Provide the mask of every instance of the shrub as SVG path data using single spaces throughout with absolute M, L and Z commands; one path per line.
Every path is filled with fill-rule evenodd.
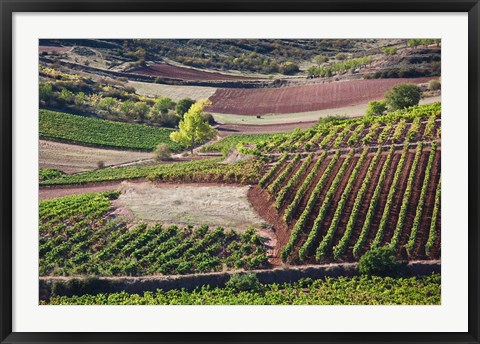
M 441 88 L 441 84 L 439 80 L 431 80 L 429 83 L 428 89 L 431 90 L 440 90 Z
M 210 124 L 211 125 L 215 124 L 216 123 L 214 118 L 212 114 L 208 113 L 203 113 L 202 116 L 203 120 Z
M 359 260 L 359 270 L 362 275 L 373 276 L 380 276 L 384 277 L 388 276 L 395 277 L 400 277 L 404 274 L 406 266 L 406 262 L 399 262 L 396 257 L 396 252 L 394 248 L 387 246 L 373 249 L 365 253 Z
M 238 274 L 232 275 L 225 285 L 227 288 L 231 288 L 237 291 L 258 291 L 261 289 L 261 285 L 258 279 L 254 273 L 248 273 L 244 274 Z
M 388 108 L 392 111 L 399 110 L 413 106 L 418 105 L 421 97 L 421 91 L 420 87 L 414 84 L 410 83 L 404 83 L 395 85 L 390 91 L 385 93 L 385 101 Z
M 366 111 L 366 115 L 369 116 L 376 116 L 383 115 L 387 109 L 386 110 L 386 106 L 385 101 L 372 101 L 368 103 L 368 106 Z
M 285 75 L 293 75 L 298 73 L 299 71 L 299 66 L 296 64 L 292 62 L 285 62 L 285 63 L 281 65 L 281 73 Z
M 153 152 L 153 156 L 154 160 L 159 161 L 164 161 L 171 160 L 171 151 L 167 144 L 165 143 L 159 143 L 158 145 Z
M 178 101 L 175 107 L 175 111 L 178 116 L 183 117 L 183 116 L 190 108 L 195 102 L 195 101 L 189 98 L 185 98 Z

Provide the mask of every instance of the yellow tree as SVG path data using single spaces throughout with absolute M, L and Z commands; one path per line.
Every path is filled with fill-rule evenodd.
M 171 140 L 179 143 L 190 149 L 190 150 L 193 155 L 193 149 L 195 145 L 206 140 L 211 139 L 217 135 L 217 131 L 208 124 L 209 123 L 202 118 L 204 107 L 211 104 L 211 102 L 207 100 L 200 100 L 192 105 L 188 111 L 184 115 L 183 120 L 180 121 L 179 126 L 179 130 L 170 134 Z

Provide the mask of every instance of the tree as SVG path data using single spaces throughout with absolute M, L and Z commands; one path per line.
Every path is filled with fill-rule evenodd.
M 137 102 L 134 104 L 133 111 L 134 115 L 135 113 L 136 118 L 140 120 L 144 120 L 149 110 L 149 108 L 146 102 Z
M 114 98 L 110 97 L 105 97 L 100 100 L 98 104 L 98 108 L 101 110 L 104 110 L 108 112 L 109 113 L 111 113 L 116 103 L 116 101 Z
M 159 161 L 167 161 L 172 159 L 171 155 L 171 151 L 167 144 L 165 143 L 159 143 L 153 152 L 153 156 L 154 160 Z
M 52 83 L 40 83 L 39 88 L 39 94 L 40 100 L 48 101 L 53 95 Z
M 372 101 L 368 103 L 368 106 L 366 111 L 366 115 L 369 116 L 376 116 L 383 115 L 386 110 L 386 108 L 385 101 Z
M 385 93 L 385 102 L 389 110 L 393 110 L 392 111 L 406 108 L 411 106 L 418 105 L 420 100 L 422 91 L 420 87 L 414 84 L 408 83 L 396 84 L 390 91 Z
M 123 102 L 120 107 L 120 111 L 124 116 L 128 118 L 128 117 L 132 116 L 134 109 L 134 102 L 130 100 L 127 100 Z
M 316 64 L 320 66 L 322 64 L 326 62 L 328 62 L 328 60 L 329 60 L 327 56 L 323 55 L 316 55 L 314 59 Z
M 407 45 L 410 47 L 411 47 L 415 48 L 421 44 L 421 40 L 419 39 L 410 39 L 407 41 Z
M 299 72 L 299 66 L 292 62 L 286 62 L 281 65 L 281 73 L 285 75 L 293 75 Z
M 366 252 L 359 260 L 359 270 L 362 275 L 373 276 L 383 276 L 400 277 L 404 274 L 406 266 L 406 262 L 401 262 L 397 260 L 395 249 L 389 246 L 383 246 Z
M 175 112 L 176 112 L 178 116 L 183 117 L 183 116 L 190 108 L 195 102 L 195 101 L 189 98 L 187 98 L 179 100 L 175 107 Z
M 170 134 L 170 138 L 174 141 L 179 143 L 189 148 L 193 155 L 193 149 L 196 144 L 205 140 L 215 137 L 217 131 L 210 126 L 203 118 L 203 111 L 205 106 L 212 104 L 207 100 L 200 100 L 191 106 L 189 110 L 184 115 L 183 120 L 180 121 L 179 126 L 179 130 Z
M 172 99 L 167 97 L 162 97 L 164 98 L 158 98 L 155 100 L 154 109 L 160 111 L 160 113 L 164 114 L 168 113 L 168 111 L 172 105 Z

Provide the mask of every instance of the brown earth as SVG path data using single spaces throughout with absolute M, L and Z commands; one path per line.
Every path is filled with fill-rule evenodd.
M 211 112 L 228 114 L 251 115 L 279 114 L 296 113 L 326 109 L 331 109 L 353 105 L 362 104 L 372 100 L 382 99 L 385 92 L 398 83 L 410 82 L 420 84 L 436 78 L 428 77 L 407 79 L 403 78 L 391 79 L 359 80 L 342 81 L 319 84 L 278 88 L 246 89 L 236 88 L 218 89 L 210 99 L 213 104 L 205 109 Z
M 173 79 L 198 81 L 211 80 L 255 80 L 255 78 L 237 75 L 225 74 L 214 72 L 209 72 L 185 67 L 175 66 L 167 64 L 154 64 L 149 66 L 140 68 L 131 72 L 137 74 L 162 77 Z

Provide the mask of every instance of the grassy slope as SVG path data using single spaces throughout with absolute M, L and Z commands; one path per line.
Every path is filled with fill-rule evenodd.
M 167 143 L 172 150 L 177 151 L 181 149 L 181 146 L 171 141 L 169 135 L 172 131 L 171 129 L 150 127 L 145 125 L 116 122 L 86 117 L 59 112 L 40 109 L 39 113 L 40 137 L 61 140 L 75 143 L 99 146 L 151 151 L 161 142 Z

